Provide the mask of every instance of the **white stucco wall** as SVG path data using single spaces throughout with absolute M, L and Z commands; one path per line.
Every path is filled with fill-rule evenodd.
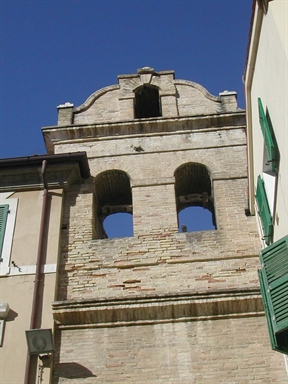
M 3 342 L 0 348 L 0 383 L 23 383 L 25 371 L 27 346 L 26 342 L 25 331 L 30 328 L 30 324 L 35 278 L 36 263 L 39 237 L 39 231 L 43 200 L 43 190 L 36 190 L 2 194 L 9 197 L 3 201 L 11 206 L 11 202 L 17 201 L 16 219 L 9 263 L 5 267 L 5 274 L 0 276 L 0 302 L 9 304 L 10 310 L 6 319 L 3 334 Z M 41 274 L 41 280 L 37 316 L 37 323 L 40 328 L 53 328 L 52 303 L 55 299 L 56 267 L 59 249 L 59 236 L 61 216 L 62 196 L 61 190 L 50 191 L 48 210 L 47 231 L 48 238 L 43 266 L 44 274 Z M 46 368 L 44 374 L 42 384 L 48 384 L 49 380 L 50 369 Z M 14 260 L 16 267 L 11 266 Z M 42 363 L 36 359 L 38 365 Z M 15 209 L 13 204 L 11 210 Z
M 253 54 L 253 50 L 257 49 L 257 35 L 256 20 L 261 18 L 259 12 L 262 12 L 256 3 L 254 22 L 250 46 L 249 59 L 247 67 L 246 80 L 247 114 L 248 135 L 250 130 L 252 142 L 249 144 L 253 146 L 253 161 L 250 160 L 255 191 L 258 174 L 262 175 L 263 169 L 264 142 L 259 122 L 258 106 L 257 100 L 260 96 L 265 111 L 268 110 L 275 134 L 280 153 L 280 157 L 278 179 L 278 185 L 276 185 L 276 202 L 275 209 L 273 213 L 274 227 L 274 241 L 288 234 L 288 174 L 287 170 L 288 162 L 288 90 L 287 86 L 288 78 L 288 2 L 280 0 L 269 1 L 268 13 L 263 15 L 259 38 L 259 43 L 254 67 L 251 59 Z M 250 95 L 249 96 L 248 81 L 252 78 Z M 251 105 L 249 97 L 251 94 Z M 271 193 L 271 186 L 268 187 Z M 249 122 L 249 115 L 251 119 Z

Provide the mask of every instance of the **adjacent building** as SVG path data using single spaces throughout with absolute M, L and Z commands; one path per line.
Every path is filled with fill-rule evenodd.
M 272 348 L 288 354 L 288 304 L 287 300 L 288 290 L 288 145 L 288 82 L 288 1 L 275 0 L 271 1 L 254 1 L 249 44 L 248 46 L 245 79 L 247 125 L 248 157 L 249 197 L 249 208 L 252 214 L 255 213 L 263 249 L 260 256 L 262 268 L 259 272 L 262 294 L 265 306 L 269 332 Z
M 0 160 L 0 293 L 0 382 L 4 384 L 36 382 L 48 383 L 50 375 L 50 366 L 39 360 L 37 355 L 28 355 L 25 333 L 27 330 L 40 328 L 52 330 L 54 322 L 52 314 L 51 305 L 56 296 L 56 275 L 61 238 L 62 207 L 65 190 L 89 177 L 89 171 L 86 153 L 74 153 L 76 154 L 46 155 Z M 44 346 L 39 344 L 40 350 Z

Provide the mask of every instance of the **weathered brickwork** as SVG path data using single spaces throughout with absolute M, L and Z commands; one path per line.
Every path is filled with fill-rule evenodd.
M 257 285 L 257 269 L 259 245 L 257 230 L 254 219 L 245 215 L 247 204 L 247 190 L 245 146 L 196 148 L 179 151 L 165 151 L 166 147 L 172 144 L 169 135 L 161 138 L 152 138 L 160 141 L 163 152 L 140 154 L 93 158 L 92 152 L 90 162 L 91 172 L 94 176 L 108 169 L 121 169 L 128 173 L 132 188 L 134 228 L 134 237 L 122 239 L 93 240 L 93 203 L 93 180 L 80 191 L 71 192 L 67 197 L 64 209 L 65 217 L 69 217 L 69 229 L 63 235 L 64 251 L 70 250 L 62 253 L 64 263 L 61 273 L 64 288 L 59 290 L 59 299 L 78 297 L 92 297 L 97 290 L 97 297 L 129 294 L 134 287 L 123 285 L 123 281 L 129 279 L 130 272 L 125 271 L 126 276 L 122 278 L 124 268 L 133 268 L 139 266 L 150 267 L 134 291 L 141 291 L 141 283 L 148 290 L 159 292 L 173 292 L 179 289 L 179 278 L 184 275 L 190 277 L 182 281 L 184 291 L 191 288 L 191 279 L 199 279 L 204 276 L 196 274 L 195 262 L 205 263 L 206 274 L 220 273 L 228 267 L 243 276 L 241 285 L 250 286 Z M 177 167 L 189 161 L 199 162 L 206 165 L 210 171 L 213 184 L 217 230 L 186 234 L 177 233 L 177 217 L 174 186 L 174 173 Z M 239 283 L 239 278 L 235 279 L 230 276 L 228 282 L 224 280 L 217 282 L 222 287 L 232 286 L 236 287 Z M 212 145 L 215 131 L 206 132 L 206 143 Z M 101 144 L 109 154 L 111 140 Z M 193 133 L 184 133 L 184 140 L 193 140 Z M 118 148 L 127 145 L 122 139 L 118 139 Z M 244 142 L 244 133 L 242 129 L 238 134 Z M 214 261 L 209 268 L 209 264 L 211 259 L 218 259 L 217 265 Z M 178 134 L 176 143 L 184 141 Z M 173 262 L 173 268 L 167 266 Z M 102 276 L 95 280 L 94 276 Z M 98 154 L 96 145 L 94 151 Z M 116 283 L 111 284 L 110 279 Z M 243 256 L 247 257 L 244 262 Z
M 257 235 L 253 219 L 245 216 L 243 208 L 239 213 L 235 208 L 235 203 L 230 202 L 233 211 L 229 213 L 224 206 L 223 218 L 219 217 L 221 230 L 200 232 L 186 234 L 169 232 L 169 228 L 156 230 L 150 234 L 136 236 L 132 238 L 96 240 L 91 240 L 92 212 L 88 210 L 87 214 L 88 230 L 83 226 L 84 222 L 71 219 L 68 233 L 71 232 L 67 240 L 63 239 L 62 263 L 60 270 L 59 284 L 64 286 L 59 291 L 59 299 L 70 299 L 74 297 L 95 297 L 105 297 L 117 294 L 126 295 L 127 291 L 123 290 L 123 281 L 140 274 L 141 285 L 152 290 L 163 292 L 179 290 L 179 279 L 184 289 L 190 289 L 193 279 L 200 279 L 204 275 L 215 274 L 220 276 L 224 274 L 225 278 L 216 282 L 222 286 L 237 286 L 241 280 L 242 285 L 254 286 L 258 284 L 256 270 L 258 263 L 257 251 L 258 247 Z M 144 273 L 138 270 L 139 266 L 148 266 Z M 224 270 L 230 271 L 227 282 Z M 241 189 L 237 188 L 234 195 L 241 194 Z M 138 283 L 136 290 L 142 290 Z M 86 199 L 81 196 L 81 204 Z M 246 227 L 247 235 L 242 235 Z M 221 205 L 218 209 L 221 216 Z M 91 202 L 91 194 L 87 200 Z M 125 288 L 131 290 L 131 285 Z M 187 275 L 187 280 L 182 278 Z M 74 209 L 80 205 L 74 205 Z
M 147 67 L 135 75 L 119 76 L 119 84 L 96 92 L 80 107 L 60 106 L 58 126 L 42 129 L 48 150 L 58 153 L 86 151 L 89 161 L 91 177 L 80 185 L 72 187 L 64 195 L 61 240 L 61 251 L 59 256 L 57 297 L 53 307 L 57 339 L 57 351 L 55 357 L 54 383 L 168 383 L 283 383 L 287 379 L 282 356 L 270 351 L 257 274 L 260 245 L 255 218 L 247 214 L 247 175 L 245 121 L 244 111 L 237 109 L 235 92 L 225 92 L 218 97 L 212 96 L 201 86 L 192 82 L 176 81 L 172 72 L 155 73 Z M 216 230 L 179 233 L 176 189 L 183 191 L 181 198 L 200 198 L 209 178 L 209 201 L 215 213 Z M 105 238 L 101 230 L 101 215 L 113 206 L 113 197 L 117 200 L 114 206 L 132 204 L 133 237 L 114 239 Z M 162 107 L 161 117 L 134 120 L 135 89 L 144 84 L 151 84 L 158 89 Z M 197 168 L 199 173 L 195 179 L 202 185 L 189 193 L 187 187 Z M 130 198 L 117 197 L 117 192 L 126 195 L 128 187 Z M 182 166 L 188 164 L 186 171 L 175 177 Z
M 153 242 L 153 236 L 141 237 L 135 240 L 98 240 L 92 243 L 83 251 L 76 245 L 74 249 L 69 252 L 69 259 L 60 269 L 59 300 L 78 298 L 98 298 L 120 296 L 126 296 L 132 293 L 144 294 L 150 291 L 160 293 L 186 292 L 191 289 L 198 291 L 216 288 L 254 287 L 258 285 L 257 273 L 258 261 L 256 257 L 244 257 L 238 249 L 233 252 L 228 250 L 226 256 L 221 246 L 217 245 L 218 236 L 195 236 L 195 243 L 192 235 L 189 235 L 191 243 L 185 242 L 185 235 L 181 233 L 177 236 L 161 235 L 156 234 Z M 207 241 L 206 247 L 197 246 L 197 241 L 201 238 Z M 214 243 L 219 250 L 213 248 Z M 209 249 L 213 249 L 213 253 L 209 253 Z M 230 248 L 234 247 L 232 242 Z
M 61 347 L 61 352 L 55 355 L 55 378 L 53 383 L 77 383 L 82 382 L 86 384 L 105 383 L 116 383 L 120 384 L 133 383 L 185 383 L 204 384 L 209 383 L 216 384 L 279 383 L 283 384 L 287 382 L 283 357 L 279 354 L 270 351 L 265 317 L 251 317 L 253 318 L 230 319 L 189 322 L 168 323 L 127 327 L 75 329 L 67 329 L 57 333 L 57 345 Z
M 200 85 L 189 81 L 175 80 L 173 71 L 162 72 L 155 76 L 136 75 L 133 77 L 119 76 L 119 85 L 104 88 L 96 92 L 87 99 L 85 103 L 75 109 L 74 116 L 74 124 L 83 124 L 99 122 L 108 122 L 128 120 L 133 119 L 135 98 L 133 91 L 147 82 L 152 85 L 159 87 L 162 107 L 163 116 L 167 117 L 180 115 L 185 116 L 220 113 L 237 109 L 237 104 L 234 96 L 232 103 L 230 97 L 224 93 L 221 99 L 210 94 Z M 59 116 L 58 125 L 65 125 L 65 113 L 63 108 Z M 67 116 L 67 122 L 70 123 Z

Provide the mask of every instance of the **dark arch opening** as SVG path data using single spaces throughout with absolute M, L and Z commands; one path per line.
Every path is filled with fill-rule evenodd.
M 145 84 L 134 91 L 135 95 L 135 99 L 134 112 L 135 118 L 144 118 L 157 117 L 161 116 L 159 96 L 159 92 L 157 87 Z
M 177 168 L 174 174 L 175 178 L 175 191 L 178 219 L 179 230 L 184 232 L 205 230 L 212 229 L 216 229 L 215 214 L 211 180 L 207 169 L 204 165 L 197 163 L 186 163 Z M 191 207 L 198 207 L 201 209 L 191 209 Z M 207 215 L 205 210 L 207 210 L 211 213 Z
M 130 180 L 128 176 L 124 171 L 118 170 L 109 170 L 98 175 L 95 180 L 94 219 L 94 238 L 105 238 L 110 237 L 109 233 L 114 233 L 113 237 L 127 237 L 125 236 L 120 236 L 119 227 L 125 224 L 121 220 L 125 215 L 119 216 L 114 214 L 124 213 L 132 215 L 133 214 L 132 201 L 132 194 L 130 184 Z M 105 219 L 110 215 L 114 216 L 114 220 L 108 220 L 109 232 L 105 232 L 104 223 Z M 110 228 L 112 224 L 113 228 Z M 129 233 L 131 233 L 130 229 Z

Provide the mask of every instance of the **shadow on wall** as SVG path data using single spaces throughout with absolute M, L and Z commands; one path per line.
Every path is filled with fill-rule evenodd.
M 96 375 L 94 374 L 88 369 L 82 365 L 78 363 L 72 362 L 68 363 L 60 363 L 57 365 L 58 375 L 60 377 L 71 379 L 80 378 L 96 377 Z
M 5 319 L 6 322 L 13 321 L 14 321 L 17 316 L 18 318 L 18 313 L 13 310 L 10 308 L 8 315 Z

